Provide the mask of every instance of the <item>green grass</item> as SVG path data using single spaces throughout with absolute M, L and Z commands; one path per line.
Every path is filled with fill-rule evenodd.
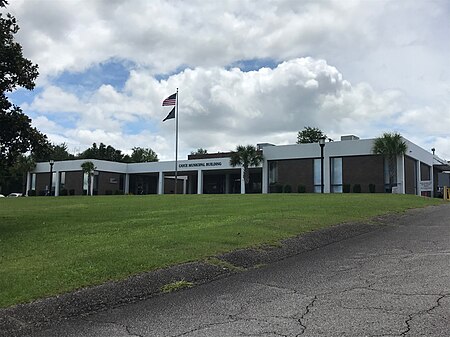
M 164 293 L 168 293 L 186 288 L 190 288 L 193 287 L 194 283 L 183 280 L 179 280 L 181 281 L 178 281 L 164 285 L 161 289 L 162 292 Z
M 130 275 L 188 261 L 203 260 L 210 256 L 239 248 L 264 244 L 276 245 L 281 239 L 333 224 L 350 221 L 358 221 L 389 212 L 399 212 L 409 208 L 442 203 L 438 200 L 404 195 L 364 194 L 270 194 L 266 195 L 184 195 L 144 196 L 52 197 L 6 198 L 0 199 L 0 308 L 73 290 L 82 287 L 125 278 Z

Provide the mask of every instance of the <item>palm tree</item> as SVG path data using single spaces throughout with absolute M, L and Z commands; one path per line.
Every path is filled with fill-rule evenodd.
M 389 178 L 389 185 L 391 189 L 396 179 L 395 177 L 396 173 L 396 160 L 399 155 L 404 155 L 407 150 L 407 146 L 402 137 L 399 133 L 384 133 L 382 136 L 375 139 L 372 151 L 374 154 L 378 154 L 383 155 L 388 162 Z
M 80 165 L 84 173 L 86 173 L 88 176 L 88 186 L 87 195 L 89 195 L 91 190 L 92 178 L 93 173 L 96 168 L 94 165 L 94 163 L 90 161 L 87 161 Z M 91 194 L 92 196 L 92 193 Z
M 234 167 L 238 166 L 242 166 L 244 170 L 244 179 L 246 186 L 249 183 L 250 177 L 249 167 L 257 166 L 262 162 L 263 158 L 261 151 L 258 151 L 255 146 L 251 145 L 244 146 L 242 145 L 237 146 L 236 151 L 231 154 L 230 165 Z

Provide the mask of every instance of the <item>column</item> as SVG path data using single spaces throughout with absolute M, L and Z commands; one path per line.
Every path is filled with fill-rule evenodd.
M 197 194 L 203 194 L 203 175 L 202 170 L 198 170 L 197 185 Z
M 129 194 L 129 187 L 130 177 L 128 173 L 126 173 L 125 176 L 124 190 L 124 194 Z
M 59 196 L 60 184 L 60 173 L 59 171 L 55 171 L 55 196 Z
M 244 173 L 244 169 L 245 168 L 241 167 L 241 194 L 245 194 L 245 184 Z
M 325 155 L 324 156 L 324 193 L 330 193 L 330 187 L 331 183 L 330 179 L 331 177 L 330 160 L 329 156 Z
M 158 175 L 158 194 L 164 194 L 164 172 L 159 172 Z
M 397 183 L 398 193 L 401 194 L 405 194 L 405 190 L 404 167 L 404 155 L 401 155 L 397 157 Z
M 91 175 L 91 180 L 90 191 L 89 195 L 92 196 L 93 196 L 94 189 L 94 185 L 95 181 L 94 182 L 95 176 L 95 170 Z
M 30 190 L 31 186 L 31 173 L 29 172 L 27 172 L 26 184 L 26 188 L 25 195 L 29 196 L 28 195 L 28 191 Z
M 421 162 L 417 160 L 415 161 L 416 165 L 416 195 L 421 195 L 421 183 L 420 185 L 421 177 Z
M 186 193 L 187 191 L 187 181 L 186 177 L 183 177 L 183 194 L 188 194 Z
M 267 160 L 265 159 L 264 158 L 262 169 L 262 192 L 263 194 L 267 194 L 268 192 L 269 172 L 269 164 Z

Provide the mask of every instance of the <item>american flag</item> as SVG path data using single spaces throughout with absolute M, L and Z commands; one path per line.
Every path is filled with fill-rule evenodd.
M 162 106 L 172 106 L 176 104 L 176 98 L 177 94 L 175 93 L 173 94 L 168 97 L 162 102 Z

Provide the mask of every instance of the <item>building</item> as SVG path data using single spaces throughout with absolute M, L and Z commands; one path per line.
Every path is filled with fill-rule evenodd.
M 243 169 L 239 167 L 232 167 L 229 163 L 230 152 L 188 156 L 188 160 L 178 161 L 178 193 L 191 194 L 216 193 L 222 194 L 239 193 L 271 193 L 285 191 L 313 193 L 321 191 L 322 183 L 321 151 L 318 143 L 285 145 L 277 146 L 265 143 L 257 145 L 265 159 L 259 167 L 250 168 L 250 183 L 246 186 L 243 179 Z M 355 136 L 342 136 L 341 141 L 327 142 L 324 147 L 323 187 L 325 193 L 338 193 L 359 190 L 363 193 L 373 192 L 380 193 L 391 192 L 387 164 L 383 157 L 372 153 L 374 139 L 360 139 Z M 93 192 L 98 195 L 117 194 L 159 194 L 174 193 L 175 162 L 123 163 L 95 160 L 91 160 L 96 168 L 94 175 Z M 407 153 L 397 158 L 396 169 L 396 186 L 392 189 L 397 193 L 401 193 L 432 196 L 439 183 L 436 176 L 450 170 L 446 162 L 404 138 L 408 148 Z M 38 163 L 34 171 L 28 174 L 27 190 L 36 195 L 48 195 L 48 186 L 52 180 L 52 195 L 80 195 L 87 192 L 87 177 L 81 169 L 81 164 L 87 160 L 55 161 L 52 170 L 52 179 L 50 179 L 50 163 Z

